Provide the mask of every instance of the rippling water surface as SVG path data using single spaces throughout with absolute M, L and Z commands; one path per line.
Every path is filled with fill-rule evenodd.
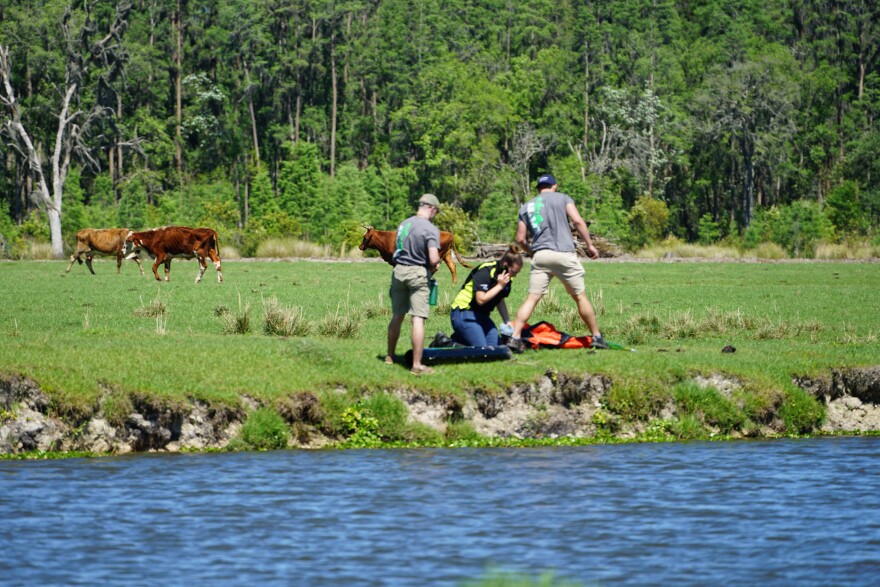
M 0 461 L 0 585 L 243 585 L 452 585 L 483 576 L 488 567 L 533 573 L 551 569 L 560 577 L 586 584 L 780 584 L 877 584 L 880 574 L 880 437 L 746 442 L 620 445 L 572 448 L 337 451 L 142 456 L 38 462 Z

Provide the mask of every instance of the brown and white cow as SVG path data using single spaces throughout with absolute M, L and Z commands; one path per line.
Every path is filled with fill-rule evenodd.
M 215 230 L 208 228 L 196 228 L 176 226 L 170 226 L 157 229 L 138 232 L 130 232 L 125 239 L 126 247 L 126 258 L 133 258 L 145 253 L 156 259 L 152 266 L 155 278 L 161 282 L 157 269 L 160 264 L 165 265 L 165 282 L 169 281 L 171 259 L 175 258 L 198 259 L 200 266 L 195 282 L 199 284 L 207 267 L 206 257 L 210 258 L 216 267 L 218 275 L 218 282 L 222 283 L 221 261 L 219 255 L 219 239 Z
M 128 228 L 108 229 L 98 229 L 86 228 L 78 231 L 76 248 L 70 259 L 66 272 L 69 272 L 74 262 L 83 263 L 82 256 L 85 255 L 85 261 L 90 273 L 95 274 L 92 265 L 92 259 L 95 253 L 110 256 L 115 255 L 117 259 L 117 273 L 121 273 L 121 265 L 124 258 L 125 242 L 126 237 L 130 231 Z M 138 265 L 141 275 L 145 275 L 140 259 L 135 256 L 134 260 Z
M 392 258 L 396 248 L 396 231 L 387 231 L 377 230 L 372 227 L 364 227 L 367 229 L 359 246 L 360 250 L 372 249 L 377 250 L 386 262 L 393 265 Z M 440 240 L 439 255 L 451 272 L 453 284 L 457 282 L 456 269 L 454 258 L 457 257 L 459 262 L 466 268 L 473 268 L 464 261 L 455 248 L 454 238 L 452 233 L 445 231 L 440 231 Z

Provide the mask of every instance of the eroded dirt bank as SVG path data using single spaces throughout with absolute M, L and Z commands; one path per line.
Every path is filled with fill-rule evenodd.
M 613 380 L 604 375 L 568 375 L 549 372 L 535 382 L 518 384 L 502 390 L 472 389 L 463 395 L 437 396 L 411 388 L 386 391 L 406 404 L 409 420 L 445 434 L 451 422 L 466 422 L 481 436 L 526 438 L 611 436 L 634 439 L 653 426 L 671 427 L 671 422 L 695 422 L 712 433 L 757 437 L 780 435 L 787 431 L 782 413 L 787 409 L 783 393 L 766 393 L 761 410 L 751 412 L 746 424 L 726 424 L 712 417 L 708 408 L 683 410 L 685 403 L 660 395 L 628 414 L 620 407 L 639 402 L 638 390 L 630 399 L 615 397 Z M 0 454 L 40 451 L 80 451 L 121 454 L 136 451 L 166 451 L 224 449 L 238 436 L 249 413 L 263 405 L 253 398 L 243 395 L 238 405 L 211 405 L 199 400 L 172 402 L 129 393 L 120 400 L 118 391 L 114 402 L 98 401 L 91 411 L 60 414 L 49 396 L 33 381 L 16 375 L 0 374 Z M 817 418 L 807 433 L 857 432 L 880 431 L 880 366 L 835 370 L 817 377 L 793 376 L 793 382 L 824 409 L 824 417 Z M 317 448 L 345 438 L 329 423 L 329 415 L 316 394 L 301 392 L 266 404 L 282 417 L 291 430 L 289 447 Z M 709 390 L 728 405 L 744 409 L 748 401 L 742 391 L 747 384 L 719 374 L 697 375 L 687 383 L 695 390 Z

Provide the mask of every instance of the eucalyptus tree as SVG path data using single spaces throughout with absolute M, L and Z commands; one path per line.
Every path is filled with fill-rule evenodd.
M 738 62 L 727 68 L 719 68 L 708 78 L 693 102 L 693 112 L 698 121 L 698 132 L 703 143 L 714 143 L 728 146 L 730 156 L 738 161 L 740 169 L 742 223 L 747 227 L 754 216 L 755 198 L 756 166 L 772 164 L 769 156 L 778 146 L 790 140 L 795 132 L 794 117 L 798 88 L 794 64 L 784 49 L 774 53 L 763 56 L 754 61 Z

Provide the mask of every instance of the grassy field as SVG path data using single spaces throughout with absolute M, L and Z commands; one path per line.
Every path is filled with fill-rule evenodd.
M 587 283 L 606 338 L 634 346 L 639 352 L 529 351 L 507 363 L 441 365 L 434 376 L 415 378 L 403 367 L 382 364 L 389 304 L 387 298 L 390 267 L 380 262 L 225 262 L 222 286 L 211 267 L 200 285 L 193 284 L 196 263 L 173 261 L 171 284 L 140 276 L 131 262 L 117 276 L 113 261 L 95 261 L 95 277 L 78 265 L 65 275 L 65 262 L 0 262 L 0 373 L 28 375 L 49 392 L 62 412 L 86 407 L 110 389 L 162 397 L 233 401 L 242 394 L 268 398 L 301 390 L 318 391 L 342 387 L 360 392 L 407 387 L 440 393 L 462 393 L 472 388 L 497 389 L 514 382 L 532 380 L 551 369 L 564 373 L 604 373 L 635 393 L 642 388 L 669 386 L 694 373 L 723 373 L 737 376 L 757 387 L 790 389 L 792 375 L 817 373 L 834 367 L 880 365 L 880 265 L 861 263 L 587 263 Z M 538 308 L 532 320 L 546 320 L 575 335 L 584 332 L 563 289 L 554 289 Z M 429 338 L 439 329 L 449 333 L 448 303 L 457 291 L 444 267 L 439 274 L 441 303 L 428 323 Z M 266 334 L 265 308 L 288 320 L 281 328 L 273 321 L 274 332 L 287 329 L 293 336 Z M 510 307 L 515 309 L 525 294 L 527 273 L 515 280 Z M 398 353 L 409 349 L 406 325 Z M 734 354 L 720 352 L 726 344 L 737 348 Z

